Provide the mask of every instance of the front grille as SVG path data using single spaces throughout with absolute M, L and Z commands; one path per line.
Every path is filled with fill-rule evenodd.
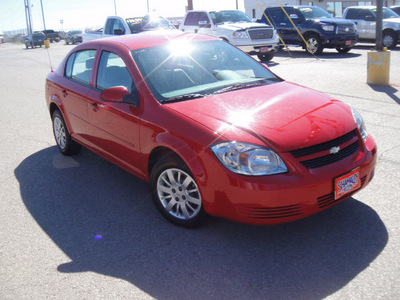
M 273 29 L 266 28 L 264 29 L 256 29 L 248 30 L 249 35 L 252 40 L 267 39 L 271 39 L 273 36 Z
M 347 198 L 353 194 L 354 192 L 353 193 L 337 199 L 335 199 L 334 194 L 335 193 L 330 193 L 328 194 L 317 198 L 318 206 L 318 207 L 322 209 L 323 208 L 334 204 L 341 201 L 346 198 Z M 361 186 L 360 188 L 364 186 L 366 178 L 366 176 L 365 176 L 361 178 Z
M 341 150 L 340 151 L 339 153 L 335 154 L 331 154 L 313 159 L 302 161 L 301 160 L 301 164 L 310 169 L 315 168 L 321 167 L 338 161 L 354 153 L 358 150 L 359 144 L 358 146 L 358 141 L 356 141 L 349 146 Z
M 301 164 L 307 168 L 311 168 L 309 169 L 325 166 L 338 161 L 353 154 L 358 150 L 359 146 L 356 129 L 335 139 L 322 143 L 308 147 L 295 150 L 289 152 L 295 157 L 299 159 Z M 326 152 L 334 147 L 340 147 L 340 151 L 336 153 L 332 154 Z M 304 156 L 309 156 L 311 155 L 315 157 L 308 159 Z M 350 146 L 348 144 L 351 142 Z
M 257 207 L 239 206 L 237 209 L 238 214 L 242 216 L 247 218 L 260 219 L 270 219 L 290 217 L 297 216 L 305 213 L 306 211 L 303 206 L 299 204 L 285 206 L 269 208 L 261 207 Z
M 340 34 L 354 34 L 355 32 L 355 27 L 351 25 L 339 25 L 337 29 L 337 33 Z

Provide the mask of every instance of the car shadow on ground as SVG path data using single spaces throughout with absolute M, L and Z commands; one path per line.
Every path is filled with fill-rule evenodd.
M 28 156 L 15 170 L 24 204 L 41 228 L 71 260 L 59 265 L 54 265 L 54 269 L 64 273 L 70 273 L 90 271 L 128 281 L 151 296 L 160 299 L 321 299 L 337 291 L 346 285 L 369 265 L 381 253 L 388 241 L 388 234 L 385 226 L 377 214 L 372 208 L 353 198 L 314 216 L 299 221 L 281 225 L 260 227 L 240 224 L 212 217 L 204 227 L 194 230 L 183 229 L 168 223 L 158 213 L 152 203 L 148 185 L 85 149 L 75 157 L 63 157 L 54 146 Z
M 351 51 L 347 53 L 339 53 L 334 49 L 324 49 L 322 53 L 320 55 L 314 56 L 308 53 L 300 47 L 291 47 L 288 52 L 285 48 L 279 50 L 275 55 L 277 57 L 297 59 L 301 58 L 320 59 L 343 59 L 357 57 L 361 56 L 361 54 L 357 53 L 352 53 Z

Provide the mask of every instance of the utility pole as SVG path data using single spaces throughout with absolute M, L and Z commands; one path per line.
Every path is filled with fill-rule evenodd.
M 382 37 L 382 33 L 383 21 L 382 22 L 383 14 L 383 0 L 377 0 L 376 20 L 376 50 L 378 51 L 382 51 L 383 49 Z
M 30 0 L 24 0 L 25 8 L 25 12 L 27 28 L 27 33 L 28 35 L 32 33 L 32 26 L 31 9 Z

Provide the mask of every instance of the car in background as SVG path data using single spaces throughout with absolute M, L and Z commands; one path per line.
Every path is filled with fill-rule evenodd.
M 350 6 L 344 10 L 342 18 L 349 20 L 355 23 L 357 27 L 357 31 L 359 32 L 359 37 L 360 41 L 369 42 L 375 42 L 376 36 L 376 14 L 377 8 L 374 6 Z M 382 42 L 383 46 L 393 50 L 400 40 L 400 19 L 399 15 L 387 7 L 382 7 Z
M 400 6 L 391 6 L 390 9 L 399 15 L 400 18 Z
M 266 24 L 254 23 L 243 11 L 236 10 L 210 11 L 192 10 L 187 12 L 179 26 L 179 31 L 206 34 L 220 38 L 229 43 L 252 55 L 256 54 L 261 61 L 266 62 L 271 60 L 279 49 L 279 39 L 276 30 L 271 26 Z
M 131 17 L 111 16 L 107 17 L 104 26 L 104 28 L 93 31 L 87 32 L 83 34 L 83 42 L 91 41 L 92 40 L 120 35 L 134 34 L 145 31 L 164 30 L 177 30 L 175 26 L 167 19 L 158 15 L 153 14 L 149 14 L 141 17 Z
M 43 32 L 47 40 L 48 39 L 51 43 L 55 42 L 59 42 L 61 39 L 59 33 L 51 29 L 47 30 L 43 30 Z
M 271 72 L 269 68 L 229 43 L 211 36 L 170 30 L 150 32 L 96 40 L 79 44 L 67 55 L 57 69 L 49 73 L 46 80 L 45 97 L 58 150 L 65 155 L 74 155 L 83 146 L 100 155 L 122 168 L 150 183 L 154 203 L 166 219 L 180 226 L 193 227 L 201 225 L 208 214 L 241 222 L 261 225 L 293 221 L 316 213 L 341 202 L 368 185 L 373 177 L 377 157 L 374 139 L 367 132 L 361 115 L 351 107 L 331 96 L 285 81 Z
M 358 41 L 358 34 L 354 23 L 350 21 L 334 18 L 326 11 L 320 7 L 304 5 L 294 6 L 288 5 L 283 6 L 284 10 L 279 6 L 266 8 L 262 17 L 258 22 L 267 23 L 270 21 L 277 30 L 280 37 L 286 45 L 298 45 L 305 49 L 307 53 L 318 55 L 322 53 L 324 48 L 334 48 L 340 53 L 348 53 Z M 305 40 L 298 34 L 298 30 L 301 33 Z M 297 29 L 293 26 L 292 22 L 296 25 Z M 303 42 L 307 42 L 308 46 Z
M 27 50 L 30 46 L 32 49 L 38 46 L 42 47 L 44 44 L 45 39 L 46 39 L 44 34 L 40 32 L 36 32 L 36 33 L 29 34 L 25 39 L 25 45 Z
M 66 45 L 80 43 L 82 42 L 82 36 L 84 32 L 85 31 L 79 30 L 74 30 L 67 32 L 64 39 Z

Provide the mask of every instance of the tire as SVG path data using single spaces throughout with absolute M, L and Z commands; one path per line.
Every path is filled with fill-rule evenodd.
M 69 45 L 69 43 L 66 39 L 65 41 L 66 45 Z
M 267 62 L 271 60 L 274 56 L 274 53 L 257 53 L 257 55 L 258 59 L 262 62 Z
M 191 172 L 184 162 L 179 158 L 173 155 L 167 155 L 160 159 L 153 167 L 150 174 L 150 181 L 153 199 L 157 208 L 164 217 L 169 221 L 177 225 L 188 228 L 193 228 L 201 226 L 205 221 L 207 214 L 204 210 L 199 190 Z
M 53 131 L 54 137 L 56 141 L 59 151 L 64 155 L 70 156 L 78 153 L 81 147 L 79 144 L 72 140 L 67 128 L 63 117 L 59 110 L 55 110 L 52 115 Z
M 394 32 L 390 31 L 385 31 L 387 32 L 383 32 L 382 41 L 383 47 L 388 47 L 386 48 L 392 49 L 396 47 L 397 43 L 397 38 Z
M 322 43 L 320 38 L 318 35 L 314 34 L 310 34 L 305 37 L 306 41 L 312 50 L 314 52 L 312 54 L 306 44 L 305 47 L 306 52 L 310 54 L 318 55 L 322 53 L 323 49 Z
M 29 48 L 27 44 L 25 44 L 27 50 Z
M 340 53 L 344 54 L 349 52 L 352 48 L 353 47 L 336 47 L 336 50 Z

